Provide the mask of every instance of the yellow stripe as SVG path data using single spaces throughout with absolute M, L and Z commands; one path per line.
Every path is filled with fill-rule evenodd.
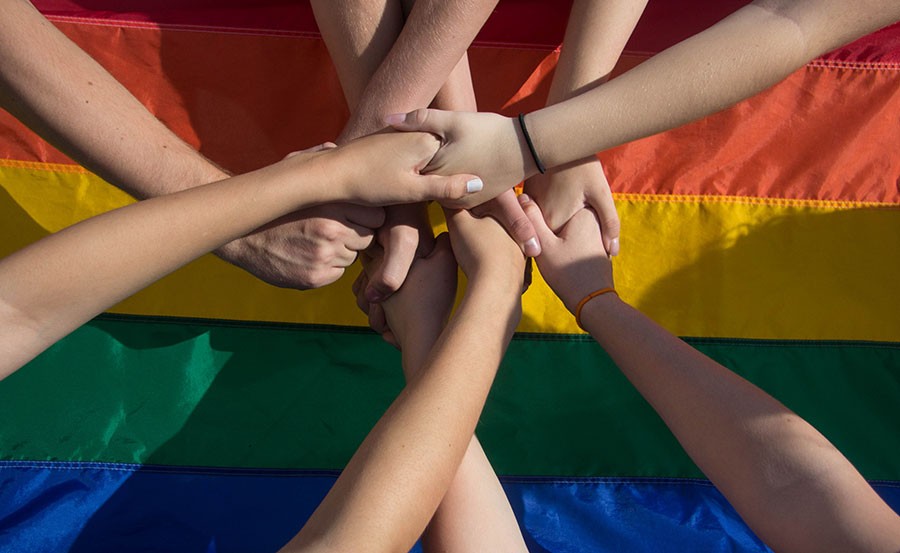
M 622 254 L 615 262 L 616 283 L 622 297 L 679 335 L 696 336 L 786 339 L 834 339 L 900 341 L 900 208 L 755 201 L 735 202 L 703 197 L 690 202 L 675 198 L 622 195 L 617 203 L 622 221 Z M 212 256 L 204 257 L 112 309 L 120 313 L 343 325 L 366 325 L 349 292 L 356 268 L 336 284 L 321 290 L 301 292 L 273 288 Z M 128 197 L 91 174 L 0 166 L 0 254 L 4 255 L 68 224 L 130 201 Z M 525 313 L 520 332 L 580 333 L 573 320 L 536 273 L 535 283 L 525 297 Z

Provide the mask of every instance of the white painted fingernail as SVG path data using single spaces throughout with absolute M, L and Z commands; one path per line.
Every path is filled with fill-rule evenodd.
M 475 178 L 467 181 L 466 186 L 467 193 L 472 193 L 481 191 L 483 188 L 483 181 L 479 178 Z
M 526 255 L 530 257 L 534 257 L 540 254 L 540 247 L 536 237 L 532 237 L 525 242 L 523 250 Z
M 618 238 L 615 238 L 610 241 L 610 249 L 609 253 L 610 257 L 619 255 L 620 246 Z

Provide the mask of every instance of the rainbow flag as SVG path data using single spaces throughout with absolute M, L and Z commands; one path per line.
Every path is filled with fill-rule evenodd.
M 0 385 L 0 551 L 274 551 L 298 531 L 367 432 L 403 385 L 398 353 L 368 330 L 349 290 L 355 271 L 325 290 L 298 292 L 269 286 L 212 256 L 206 256 L 120 304 L 70 335 Z M 895 509 L 900 509 L 900 137 L 900 26 L 895 25 L 813 61 L 776 87 L 712 117 L 601 154 L 622 218 L 622 255 L 614 263 L 620 295 L 688 342 L 765 389 L 824 432 Z M 666 427 L 537 277 L 525 298 L 524 317 L 499 373 L 478 430 L 534 552 L 635 551 L 768 551 L 686 456 Z M 35 0 L 54 24 L 97 59 L 173 130 L 216 162 L 235 172 L 253 169 L 337 135 L 348 115 L 333 68 L 306 3 L 293 0 L 135 0 Z M 133 200 L 60 154 L 5 113 L 0 118 L 0 254 L 7 254 L 62 227 Z M 568 12 L 565 2 L 503 0 L 469 52 L 480 109 L 511 114 L 539 108 L 545 99 Z M 721 18 L 746 1 L 686 0 L 677 4 L 652 1 L 621 61 L 623 70 Z

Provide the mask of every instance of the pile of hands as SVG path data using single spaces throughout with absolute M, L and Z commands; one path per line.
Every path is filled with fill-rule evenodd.
M 370 325 L 390 342 L 401 347 L 408 324 L 444 324 L 457 294 L 456 263 L 471 282 L 485 273 L 524 289 L 525 256 L 535 257 L 541 273 L 570 310 L 590 291 L 612 284 L 609 256 L 618 254 L 619 221 L 601 164 L 594 156 L 538 175 L 514 119 L 487 113 L 465 113 L 423 109 L 406 114 L 388 116 L 384 122 L 393 127 L 340 145 L 329 143 L 289 155 L 286 164 L 325 160 L 320 186 L 340 186 L 348 202 L 328 203 L 290 214 L 220 249 L 217 254 L 269 283 L 302 290 L 324 286 L 338 280 L 360 254 L 365 268 L 353 286 L 358 305 L 369 315 Z M 435 199 L 444 206 L 450 235 L 434 236 L 423 199 Z M 525 180 L 525 193 L 517 198 L 513 186 Z

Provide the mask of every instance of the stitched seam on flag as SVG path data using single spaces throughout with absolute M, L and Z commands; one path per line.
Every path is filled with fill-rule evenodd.
M 900 71 L 900 63 L 896 62 L 873 62 L 821 59 L 817 59 L 808 63 L 807 67 L 811 69 L 833 69 L 863 71 Z
M 65 173 L 87 174 L 91 172 L 79 165 L 73 164 L 49 163 L 43 162 L 8 159 L 0 159 L 0 167 L 46 171 Z
M 86 461 L 40 461 L 0 460 L 0 469 L 4 468 L 50 470 L 103 470 L 119 472 L 138 472 L 164 474 L 210 475 L 229 476 L 269 476 L 273 477 L 294 476 L 338 476 L 341 471 L 326 469 L 291 469 L 257 468 L 171 465 L 164 465 Z
M 151 315 L 111 313 L 103 313 L 93 320 L 100 321 L 131 323 L 150 323 L 180 325 L 191 325 L 238 328 L 281 330 L 307 332 L 331 332 L 348 334 L 377 335 L 370 327 L 336 325 L 220 319 Z M 759 347 L 833 347 L 867 349 L 900 349 L 900 342 L 893 342 L 858 340 L 815 340 L 728 338 L 698 337 L 680 337 L 689 344 L 710 345 L 735 345 Z M 522 332 L 516 332 L 512 339 L 518 341 L 545 342 L 594 342 L 593 338 L 586 334 L 557 334 Z
M 70 462 L 52 461 L 14 461 L 0 460 L 0 468 L 47 470 L 102 470 L 120 472 L 136 472 L 162 474 L 224 476 L 301 477 L 338 477 L 342 471 L 336 470 L 243 468 L 167 465 L 145 465 L 130 463 L 93 462 L 77 461 Z M 688 486 L 715 487 L 709 480 L 696 478 L 662 477 L 605 477 L 601 476 L 579 477 L 535 476 L 510 476 L 500 475 L 499 479 L 504 482 L 553 485 L 558 484 L 662 484 Z M 870 485 L 900 489 L 900 482 L 885 480 L 868 480 Z
M 892 209 L 900 206 L 900 202 L 886 202 L 839 200 L 807 199 L 768 197 L 700 194 L 662 194 L 640 193 L 614 193 L 613 198 L 618 201 L 660 202 L 671 203 L 711 203 L 757 205 L 788 207 L 807 207 L 837 209 L 851 209 L 861 207 L 872 207 Z
M 301 31 L 232 27 L 223 26 L 188 24 L 175 24 L 113 19 L 114 20 L 73 16 L 49 15 L 47 19 L 54 22 L 67 23 L 107 27 L 132 28 L 136 29 L 210 33 L 254 36 L 289 37 L 315 39 L 321 39 L 321 34 Z

